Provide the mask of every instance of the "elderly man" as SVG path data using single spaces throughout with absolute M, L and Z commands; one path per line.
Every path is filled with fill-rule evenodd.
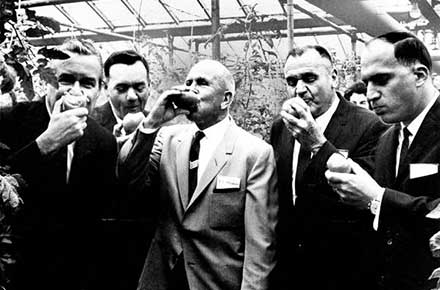
M 439 93 L 434 87 L 431 76 L 432 63 L 428 50 L 421 41 L 411 34 L 404 32 L 392 32 L 381 36 L 367 43 L 362 59 L 362 77 L 367 86 L 367 96 L 376 114 L 386 122 L 395 124 L 381 137 L 377 149 L 374 179 L 356 163 L 352 161 L 348 163 L 351 167 L 351 173 L 339 173 L 334 170 L 326 172 L 327 177 L 345 203 L 365 209 L 369 209 L 374 217 L 374 225 L 379 237 L 379 254 L 376 259 L 378 272 L 376 289 L 391 289 L 408 290 L 433 288 L 427 280 L 433 269 L 439 266 L 439 262 L 432 258 L 429 246 L 429 238 L 440 229 L 439 222 L 425 217 L 440 201 L 440 179 L 438 175 L 438 164 L 440 160 L 440 106 Z
M 276 190 L 275 160 L 270 146 L 236 126 L 228 112 L 235 92 L 234 80 L 230 72 L 219 61 L 203 60 L 193 67 L 186 78 L 184 91 L 170 90 L 163 93 L 133 139 L 127 142 L 121 150 L 122 166 L 119 171 L 122 178 L 131 178 L 131 184 L 146 191 L 150 190 L 149 196 L 159 195 L 160 203 L 153 206 L 160 208 L 158 227 L 147 257 L 138 289 L 268 289 L 268 278 L 275 264 L 275 229 L 278 205 Z M 196 124 L 176 125 L 162 128 L 159 132 L 154 145 L 155 131 L 178 114 L 184 114 Z M 158 192 L 150 189 L 154 182 L 159 183 Z
M 132 50 L 116 51 L 110 55 L 104 63 L 105 87 L 108 101 L 94 110 L 93 116 L 101 125 L 110 131 L 117 137 L 123 137 L 135 130 L 137 126 L 142 119 L 148 97 L 150 80 L 149 77 L 149 67 L 146 59 L 138 53 Z
M 337 75 L 330 55 L 326 49 L 320 46 L 307 46 L 302 48 L 295 48 L 288 55 L 284 70 L 290 97 L 282 106 L 281 117 L 273 122 L 271 134 L 271 142 L 274 148 L 277 162 L 280 207 L 279 234 L 280 256 L 277 289 L 371 289 L 371 270 L 368 247 L 372 231 L 369 227 L 371 218 L 367 210 L 357 210 L 343 204 L 328 185 L 324 175 L 327 159 L 335 152 L 343 150 L 351 157 L 371 168 L 369 160 L 373 154 L 378 137 L 386 127 L 375 115 L 348 102 L 336 91 Z
M 112 53 L 104 63 L 105 89 L 108 101 L 94 110 L 92 117 L 102 126 L 114 135 L 121 144 L 126 141 L 146 114 L 144 110 L 148 97 L 150 80 L 148 63 L 142 55 L 132 50 L 125 50 Z M 126 184 L 119 183 L 118 194 L 111 217 L 107 219 L 105 225 L 108 249 L 110 250 L 109 254 L 112 258 L 109 262 L 109 276 L 113 278 L 112 289 L 135 289 L 155 227 L 155 214 L 145 210 L 143 195 L 129 195 Z
M 20 226 L 23 237 L 22 245 L 23 257 L 17 289 L 99 289 L 100 280 L 104 279 L 97 274 L 100 270 L 98 253 L 100 248 L 98 227 L 101 217 L 105 215 L 108 208 L 113 185 L 115 181 L 116 143 L 114 137 L 88 116 L 100 91 L 102 79 L 102 62 L 98 51 L 89 41 L 70 40 L 60 48 L 66 59 L 56 61 L 54 65 L 57 87 L 50 87 L 50 92 L 43 101 L 18 104 L 10 110 L 0 112 L 0 141 L 10 147 L 13 152 L 9 159 L 15 170 L 22 174 L 28 184 Z

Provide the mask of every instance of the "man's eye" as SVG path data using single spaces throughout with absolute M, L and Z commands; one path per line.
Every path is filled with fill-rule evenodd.
M 83 81 L 82 83 L 81 81 L 81 86 L 88 89 L 94 88 L 96 84 L 95 81 Z
M 208 85 L 208 84 L 207 80 L 203 79 L 198 79 L 197 81 L 197 85 L 203 86 Z
M 315 81 L 316 81 L 317 77 L 314 75 L 307 75 L 303 77 L 303 81 L 307 83 L 311 83 Z
M 381 86 L 385 86 L 388 82 L 390 80 L 390 76 L 388 75 L 378 75 L 373 77 L 369 80 L 372 82 L 376 85 Z
M 74 83 L 75 81 L 75 79 L 71 77 L 63 75 L 58 78 L 58 83 L 62 85 L 69 85 Z
M 146 87 L 146 85 L 144 84 L 139 84 L 141 85 L 136 85 L 134 88 L 136 91 L 141 92 L 145 91 Z
M 128 87 L 126 86 L 116 86 L 115 88 L 118 93 L 123 93 L 127 91 L 128 89 Z
M 298 79 L 294 77 L 288 77 L 287 79 L 286 77 L 287 85 L 291 87 L 296 87 L 297 83 L 298 83 Z
M 186 80 L 185 83 L 186 86 L 191 86 L 192 82 L 192 80 Z

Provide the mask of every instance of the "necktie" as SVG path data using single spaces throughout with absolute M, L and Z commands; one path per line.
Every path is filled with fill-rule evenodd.
M 295 181 L 296 195 L 298 196 L 301 194 L 298 190 L 299 187 L 303 178 L 304 173 L 310 162 L 311 152 L 305 149 L 303 145 L 302 147 L 301 145 L 300 150 L 298 157 L 298 162 Z
M 190 150 L 189 167 L 189 179 L 188 200 L 191 200 L 192 195 L 197 185 L 197 174 L 199 162 L 198 157 L 199 159 L 200 144 L 200 140 L 205 136 L 203 132 L 201 131 L 197 131 L 194 138 L 193 139 Z
M 404 164 L 408 152 L 409 144 L 409 137 L 411 134 L 411 132 L 405 127 L 403 130 L 403 134 L 404 136 L 402 144 L 401 149 L 400 155 L 399 162 L 398 174 L 401 173 L 405 166 Z

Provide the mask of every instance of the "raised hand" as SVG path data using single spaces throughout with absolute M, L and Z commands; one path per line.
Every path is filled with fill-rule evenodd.
M 280 113 L 286 126 L 293 136 L 302 146 L 315 154 L 322 146 L 326 142 L 326 138 L 313 117 L 307 104 L 299 97 L 288 99 L 283 105 Z
M 146 118 L 144 119 L 143 124 L 144 128 L 152 129 L 156 129 L 160 127 L 165 123 L 173 119 L 178 115 L 182 114 L 187 115 L 190 113 L 188 110 L 176 107 L 173 103 L 174 98 L 181 93 L 180 91 L 175 89 L 164 91 L 158 99 Z
M 87 125 L 86 121 L 87 121 L 88 110 L 83 107 L 70 109 L 65 111 L 60 111 L 63 103 L 63 97 L 55 103 L 51 118 L 47 128 L 36 140 L 36 142 L 42 154 L 45 155 L 55 151 L 60 148 L 65 146 L 78 139 L 82 136 Z

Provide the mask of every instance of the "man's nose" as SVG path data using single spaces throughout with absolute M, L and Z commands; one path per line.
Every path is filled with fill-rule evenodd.
M 297 96 L 301 96 L 305 94 L 308 91 L 305 83 L 301 80 L 299 80 L 296 86 L 296 94 Z
M 367 86 L 367 92 L 366 97 L 367 95 L 367 100 L 370 102 L 374 100 L 379 98 L 380 96 L 380 92 L 373 84 L 369 83 Z
M 79 81 L 75 81 L 73 85 L 69 90 L 69 93 L 73 95 L 81 95 L 82 93 L 82 89 Z
M 129 88 L 127 92 L 127 100 L 134 101 L 132 100 L 136 100 L 138 99 L 137 95 L 134 90 L 133 88 Z

